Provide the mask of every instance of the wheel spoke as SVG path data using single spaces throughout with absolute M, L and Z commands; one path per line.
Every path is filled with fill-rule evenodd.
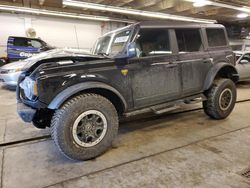
M 107 129 L 107 121 L 105 117 L 101 112 L 93 110 L 88 110 L 90 111 L 85 112 L 81 115 L 79 117 L 74 124 L 73 129 L 73 134 L 75 133 L 74 140 L 80 145 L 88 147 L 95 145 L 100 142 L 106 133 Z

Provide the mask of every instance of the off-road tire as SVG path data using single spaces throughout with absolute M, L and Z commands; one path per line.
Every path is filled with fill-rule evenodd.
M 203 101 L 203 108 L 205 113 L 212 118 L 217 120 L 224 119 L 231 113 L 234 108 L 236 100 L 237 95 L 235 83 L 231 80 L 222 78 L 220 79 L 215 80 L 212 86 L 209 90 L 205 92 L 206 97 L 207 95 L 207 100 L 205 101 Z M 230 93 L 231 91 L 231 102 L 228 102 L 228 105 L 229 104 L 227 108 L 223 109 L 220 104 L 220 98 L 222 98 L 223 97 L 219 97 L 226 91 Z
M 54 142 L 61 152 L 63 154 L 67 157 L 73 160 L 86 160 L 94 158 L 100 155 L 106 151 L 112 144 L 112 142 L 116 136 L 118 131 L 118 117 L 117 112 L 113 104 L 107 99 L 99 95 L 93 94 L 83 94 L 73 98 L 68 101 L 59 109 L 55 113 L 52 119 L 51 124 L 51 135 Z M 84 147 L 77 144 L 73 137 L 73 125 L 78 116 L 88 110 L 96 110 L 102 113 L 105 117 L 107 121 L 107 130 L 105 135 L 101 141 L 98 144 L 91 147 Z

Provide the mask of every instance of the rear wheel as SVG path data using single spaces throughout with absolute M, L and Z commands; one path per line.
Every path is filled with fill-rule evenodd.
M 51 128 L 52 132 L 52 137 L 55 143 L 61 152 L 66 156 L 71 159 L 78 160 L 87 160 L 96 157 L 106 151 L 112 144 L 112 142 L 117 134 L 118 130 L 118 116 L 115 108 L 111 102 L 105 98 L 99 95 L 93 94 L 84 94 L 73 98 L 64 104 L 61 109 L 57 110 L 53 117 L 52 122 Z
M 217 79 L 219 80 L 215 80 L 211 88 L 205 93 L 207 97 L 207 100 L 203 102 L 203 104 L 204 112 L 209 116 L 215 119 L 223 119 L 227 117 L 232 111 L 235 105 L 237 95 L 236 88 L 236 87 L 233 81 L 229 79 Z

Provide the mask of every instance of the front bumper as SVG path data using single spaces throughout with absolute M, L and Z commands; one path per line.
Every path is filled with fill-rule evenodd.
M 22 72 L 13 72 L 15 73 L 1 74 L 0 75 L 0 82 L 2 82 L 6 85 L 11 86 L 17 86 L 18 79 L 20 75 Z
M 17 112 L 18 114 L 24 122 L 28 122 L 28 123 L 32 122 L 33 119 L 35 115 L 36 111 L 36 110 L 30 107 L 29 107 L 22 103 L 18 102 L 17 105 Z

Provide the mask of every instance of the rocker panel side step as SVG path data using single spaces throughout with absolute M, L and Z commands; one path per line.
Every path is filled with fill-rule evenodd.
M 132 116 L 145 113 L 152 112 L 156 114 L 160 114 L 174 110 L 178 108 L 180 108 L 180 104 L 183 103 L 188 103 L 190 101 L 194 102 L 199 102 L 203 101 L 207 99 L 205 95 L 203 94 L 197 94 L 199 95 L 195 95 L 191 96 L 181 99 L 157 105 L 144 108 L 140 109 L 130 112 L 124 114 L 125 118 L 126 117 Z

